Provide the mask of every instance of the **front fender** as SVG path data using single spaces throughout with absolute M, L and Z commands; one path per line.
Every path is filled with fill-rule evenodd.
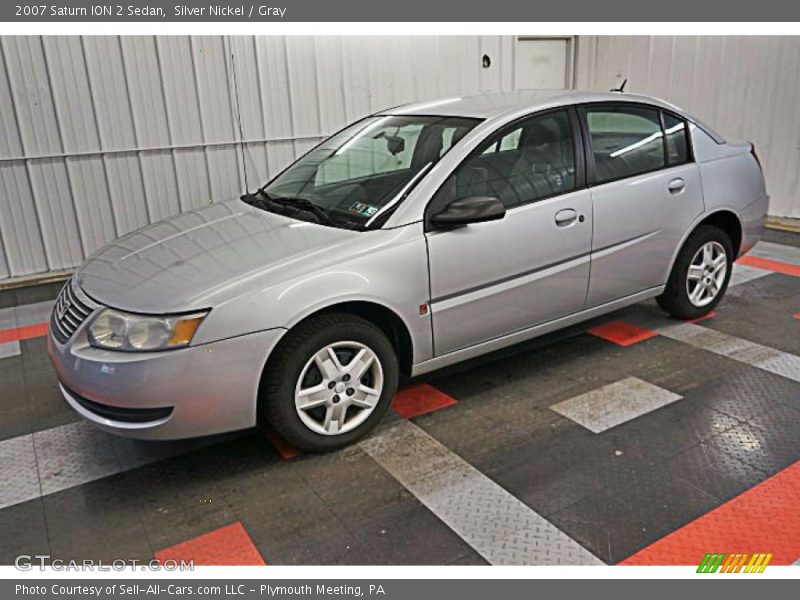
M 386 233 L 388 240 L 370 248 L 370 252 L 363 252 L 339 261 L 330 261 L 324 266 L 278 283 L 250 286 L 254 289 L 214 307 L 198 331 L 194 343 L 200 344 L 263 330 L 281 328 L 289 330 L 301 321 L 317 312 L 348 302 L 364 302 L 371 303 L 392 311 L 405 325 L 411 337 L 415 362 L 432 358 L 430 314 L 420 315 L 419 306 L 429 301 L 427 253 L 421 222 Z

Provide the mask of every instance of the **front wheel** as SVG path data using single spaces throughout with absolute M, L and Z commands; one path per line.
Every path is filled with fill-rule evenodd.
M 373 428 L 385 414 L 396 392 L 399 372 L 397 357 L 392 345 L 382 331 L 369 322 L 357 316 L 339 313 L 314 316 L 290 332 L 277 349 L 275 358 L 268 366 L 260 400 L 262 413 L 267 423 L 292 445 L 309 451 L 327 451 L 340 448 L 360 438 Z
M 730 239 L 726 233 L 714 226 L 701 225 L 688 237 L 677 257 L 664 292 L 657 299 L 658 305 L 675 318 L 694 319 L 708 314 L 721 301 L 727 288 L 731 274 L 734 255 Z

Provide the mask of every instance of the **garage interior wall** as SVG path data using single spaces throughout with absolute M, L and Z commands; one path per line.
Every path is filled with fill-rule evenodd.
M 581 36 L 578 41 L 575 85 L 581 89 L 604 91 L 617 87 L 627 78 L 626 91 L 649 94 L 669 101 L 697 116 L 728 140 L 753 142 L 764 169 L 768 191 L 771 197 L 769 213 L 774 216 L 800 218 L 800 56 L 800 37 L 718 36 Z
M 564 70 L 535 50 L 548 38 L 501 36 L 389 36 L 315 37 L 297 36 L 121 37 L 109 36 L 17 37 L 0 37 L 0 281 L 71 269 L 105 243 L 145 224 L 218 200 L 232 198 L 266 180 L 321 139 L 351 121 L 379 109 L 410 101 L 524 87 L 531 81 L 553 82 L 561 72 L 580 89 L 608 90 L 628 78 L 627 90 L 649 93 L 668 99 L 701 117 L 727 138 L 753 140 L 765 167 L 773 215 L 800 217 L 800 113 L 795 106 L 800 93 L 800 38 L 665 37 L 581 37 L 567 40 Z M 525 70 L 523 62 L 543 69 L 540 76 Z M 484 53 L 492 60 L 488 69 L 481 64 Z M 554 42 L 546 57 L 556 56 Z
M 513 85 L 513 36 L 398 36 L 308 37 L 304 36 L 128 37 L 65 36 L 27 37 L 0 37 L 0 283 L 5 279 L 74 268 L 104 243 L 149 223 L 215 201 L 232 198 L 268 178 L 319 141 L 351 121 L 375 111 L 405 102 L 509 88 Z M 493 57 L 491 68 L 480 66 L 483 53 Z

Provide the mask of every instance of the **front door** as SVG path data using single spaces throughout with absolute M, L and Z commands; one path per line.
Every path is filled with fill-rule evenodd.
M 581 174 L 576 167 L 574 122 L 566 109 L 537 115 L 507 127 L 492 136 L 464 161 L 432 201 L 429 210 L 437 210 L 451 200 L 477 196 L 495 196 L 504 202 L 507 212 L 503 219 L 449 230 L 432 230 L 426 234 L 429 252 L 432 320 L 435 354 L 439 356 L 579 311 L 583 308 L 588 284 L 592 228 L 591 195 L 586 189 L 577 189 Z

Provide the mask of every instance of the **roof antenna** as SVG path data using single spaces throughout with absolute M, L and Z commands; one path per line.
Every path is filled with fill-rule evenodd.
M 627 77 L 618 88 L 612 88 L 609 92 L 614 92 L 623 93 L 628 80 Z

